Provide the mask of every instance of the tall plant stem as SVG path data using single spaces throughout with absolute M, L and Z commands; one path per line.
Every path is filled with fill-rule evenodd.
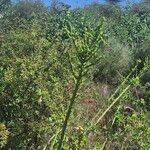
M 77 79 L 76 80 L 75 88 L 73 92 L 72 96 L 70 100 L 70 104 L 68 109 L 66 115 L 63 125 L 61 133 L 61 135 L 57 150 L 61 150 L 62 145 L 65 133 L 67 126 L 68 121 L 71 114 L 73 105 L 76 97 L 77 95 L 77 94 L 80 84 L 82 77 L 82 70 L 80 74 L 79 72 L 79 75 Z

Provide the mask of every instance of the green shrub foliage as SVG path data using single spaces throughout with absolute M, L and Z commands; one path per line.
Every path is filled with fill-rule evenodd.
M 149 115 L 150 107 L 150 10 L 149 3 L 145 1 L 135 5 L 129 6 L 125 9 L 116 4 L 120 1 L 111 1 L 107 4 L 100 4 L 94 3 L 83 8 L 71 9 L 69 5 L 54 1 L 50 7 L 45 6 L 41 1 L 18 1 L 15 3 L 3 0 L 0 3 L 0 149 L 25 150 L 23 149 L 40 150 L 63 150 L 69 150 L 124 149 L 135 149 L 148 150 L 150 143 L 150 117 Z

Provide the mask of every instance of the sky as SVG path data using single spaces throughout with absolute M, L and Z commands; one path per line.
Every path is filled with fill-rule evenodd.
M 71 6 L 72 8 L 83 7 L 92 3 L 96 2 L 100 3 L 104 3 L 107 1 L 105 0 L 56 0 L 62 2 Z M 123 2 L 119 5 L 124 6 L 126 6 L 127 2 L 131 4 L 140 2 L 142 0 L 122 0 Z M 40 0 L 42 1 L 46 4 L 45 5 L 49 6 L 51 1 L 52 0 Z M 18 1 L 16 0 L 12 0 L 12 2 Z
M 95 2 L 103 3 L 106 1 L 104 0 L 58 0 L 60 1 L 67 4 L 71 5 L 72 8 L 81 7 L 83 7 L 87 5 Z M 125 4 L 127 1 L 132 4 L 135 3 L 137 3 L 141 0 L 122 0 L 125 1 L 121 3 L 121 5 L 125 5 Z M 46 5 L 49 5 L 51 0 L 43 0 Z

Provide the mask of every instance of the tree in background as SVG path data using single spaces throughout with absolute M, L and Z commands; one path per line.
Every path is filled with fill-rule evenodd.
M 0 13 L 9 5 L 11 4 L 11 0 L 1 0 L 0 3 Z
M 106 0 L 106 2 L 111 3 L 109 4 L 115 5 L 122 1 L 123 0 Z
M 150 3 L 150 0 L 142 0 L 146 3 Z

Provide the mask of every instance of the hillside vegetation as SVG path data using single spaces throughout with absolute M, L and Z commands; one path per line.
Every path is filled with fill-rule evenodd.
M 10 0 L 2 0 L 0 3 L 0 149 L 5 150 L 150 150 L 150 5 L 149 1 L 142 1 L 141 3 L 122 8 L 116 3 L 120 1 L 110 1 L 105 4 L 94 3 L 83 8 L 79 8 L 73 9 L 66 4 L 54 1 L 50 7 L 45 6 L 40 0 L 34 1 L 22 0 L 12 4 Z

